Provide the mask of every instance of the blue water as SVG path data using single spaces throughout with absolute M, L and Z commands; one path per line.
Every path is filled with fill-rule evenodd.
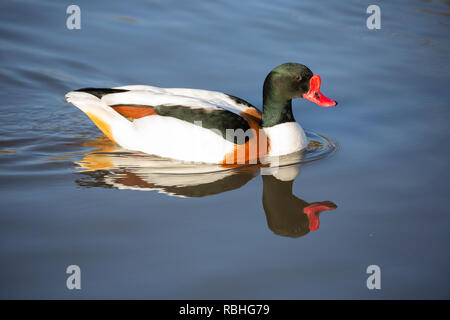
M 309 1 L 125 1 L 77 1 L 81 9 L 81 30 L 66 29 L 68 1 L 6 1 L 0 3 L 0 280 L 0 298 L 159 298 L 257 299 L 348 298 L 450 298 L 449 253 L 450 236 L 449 187 L 449 49 L 450 5 L 448 1 Z M 303 63 L 322 78 L 322 93 L 340 102 L 336 108 L 321 109 L 306 101 L 294 100 L 294 116 L 304 128 L 328 137 L 339 149 L 320 160 L 286 170 L 285 181 L 275 180 L 271 172 L 250 169 L 223 176 L 192 174 L 179 178 L 164 163 L 121 154 L 79 110 L 63 101 L 64 93 L 82 87 L 105 87 L 133 84 L 209 89 L 233 94 L 261 107 L 263 79 L 273 67 L 288 61 Z M 327 201 L 337 207 L 320 215 L 320 229 L 310 231 L 302 209 L 310 203 Z M 81 267 L 82 290 L 66 289 L 66 267 L 73 264 Z M 381 30 L 368 30 L 366 8 L 373 3 L 381 7 Z M 377 264 L 381 269 L 381 290 L 368 290 L 366 267 Z M 312 150 L 320 150 L 324 145 L 316 144 Z

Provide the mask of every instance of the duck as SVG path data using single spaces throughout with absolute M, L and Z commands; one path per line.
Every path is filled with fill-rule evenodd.
M 261 163 L 277 157 L 301 151 L 307 147 L 308 141 L 304 131 L 295 119 L 292 110 L 292 99 L 303 98 L 323 107 L 337 106 L 337 102 L 320 93 L 321 77 L 310 70 L 307 66 L 297 63 L 285 63 L 276 67 L 266 76 L 263 86 L 263 102 L 262 111 L 243 99 L 220 92 L 199 89 L 177 88 L 163 88 L 147 85 L 132 85 L 109 88 L 84 88 L 68 92 L 65 97 L 67 102 L 71 103 L 87 115 L 106 137 L 125 149 L 187 162 L 214 164 L 226 166 Z

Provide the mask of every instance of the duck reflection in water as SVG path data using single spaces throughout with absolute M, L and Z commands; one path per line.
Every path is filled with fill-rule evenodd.
M 77 163 L 81 176 L 76 182 L 82 187 L 100 187 L 146 191 L 153 190 L 172 196 L 181 197 L 204 197 L 240 188 L 253 178 L 261 174 L 263 183 L 262 201 L 268 226 L 276 235 L 291 237 L 300 237 L 319 228 L 319 216 L 322 211 L 337 209 L 337 205 L 330 201 L 314 202 L 308 202 L 295 196 L 292 190 L 293 184 L 300 172 L 301 153 L 280 159 L 279 167 L 266 167 L 256 166 L 233 169 L 225 169 L 218 165 L 203 165 L 179 162 L 139 153 L 133 153 L 116 146 L 105 138 L 101 136 L 98 140 L 85 142 L 83 146 L 94 147 L 99 150 L 89 152 Z

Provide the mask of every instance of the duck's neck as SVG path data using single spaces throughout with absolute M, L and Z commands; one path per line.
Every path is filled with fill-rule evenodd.
M 270 97 L 264 97 L 263 104 L 262 123 L 262 127 L 270 127 L 279 124 L 287 122 L 295 122 L 295 120 L 292 111 L 292 100 L 282 100 L 274 98 L 269 96 Z
M 286 181 L 282 181 L 271 175 L 262 175 L 263 183 L 263 205 L 266 215 L 267 223 L 270 229 L 278 235 L 292 237 L 298 237 L 304 235 L 309 232 L 307 215 L 302 214 L 302 209 L 308 205 L 308 203 L 292 194 L 292 188 L 294 180 Z
M 287 122 L 296 122 L 292 113 L 292 99 L 287 99 L 285 94 L 283 94 L 283 88 L 279 86 L 279 82 L 275 81 L 272 71 L 266 78 L 264 82 L 263 89 L 263 104 L 262 123 L 262 127 L 270 127 L 279 124 Z

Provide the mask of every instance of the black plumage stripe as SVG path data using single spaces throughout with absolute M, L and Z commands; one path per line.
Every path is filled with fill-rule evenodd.
M 77 92 L 85 92 L 93 95 L 100 99 L 105 95 L 113 93 L 118 93 L 127 92 L 131 90 L 122 89 L 102 88 L 81 88 L 83 89 L 74 90 Z
M 211 109 L 197 108 L 180 105 L 158 105 L 156 106 L 136 104 L 119 104 L 115 105 L 111 105 L 112 108 L 128 106 L 126 107 L 152 108 L 159 116 L 167 116 L 179 119 L 197 125 L 201 121 L 201 127 L 208 129 L 216 129 L 220 131 L 222 137 L 226 140 L 226 130 L 229 129 L 235 130 L 242 129 L 244 132 L 251 128 L 248 121 L 241 116 L 225 109 Z M 249 135 L 246 135 L 244 141 L 239 141 L 234 137 L 232 142 L 236 144 L 241 144 L 246 142 L 249 140 L 249 136 L 253 136 L 253 133 Z

